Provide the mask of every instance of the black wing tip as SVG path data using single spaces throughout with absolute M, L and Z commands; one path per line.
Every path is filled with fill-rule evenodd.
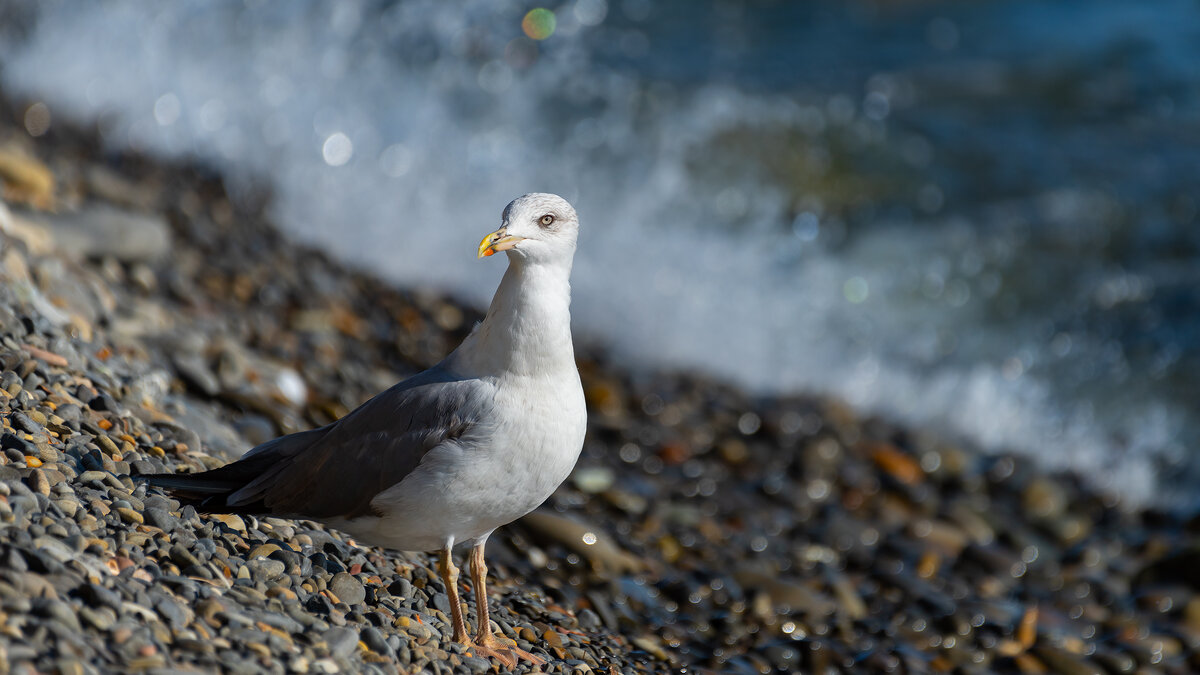
M 203 472 L 197 474 L 175 473 L 143 474 L 130 477 L 162 489 L 181 502 L 181 506 L 192 506 L 200 514 L 270 515 L 271 511 L 262 500 L 243 504 L 231 505 L 227 499 L 244 485 L 228 481 L 215 480 L 205 475 L 211 472 Z
M 172 473 L 142 474 L 130 477 L 136 480 L 140 480 L 154 486 L 163 488 L 169 491 L 182 491 L 199 492 L 209 494 L 227 493 L 235 491 L 242 486 L 238 482 L 216 479 L 204 474 Z

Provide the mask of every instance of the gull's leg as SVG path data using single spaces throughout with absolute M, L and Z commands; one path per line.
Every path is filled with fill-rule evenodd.
M 486 649 L 492 652 L 510 668 L 514 667 L 518 658 L 523 659 L 536 666 L 544 664 L 544 660 L 519 648 L 502 644 L 494 635 L 490 626 L 486 580 L 487 569 L 484 559 L 484 542 L 480 541 L 472 548 L 470 556 L 470 569 L 477 610 L 478 629 L 475 639 L 476 645 L 481 649 Z
M 459 575 L 459 571 L 453 562 L 451 550 L 452 545 L 448 544 L 442 551 L 439 563 L 439 571 L 447 591 L 451 607 L 451 616 L 453 628 L 453 640 L 468 647 L 470 651 L 484 658 L 497 658 L 507 669 L 511 669 L 516 665 L 517 659 L 488 645 L 478 645 L 469 637 L 462 611 L 462 607 L 457 586 Z
M 450 601 L 453 632 L 453 640 L 462 644 L 469 645 L 473 644 L 469 636 L 463 616 L 457 585 L 460 570 L 454 565 L 450 543 L 441 552 L 439 564 L 439 571 Z

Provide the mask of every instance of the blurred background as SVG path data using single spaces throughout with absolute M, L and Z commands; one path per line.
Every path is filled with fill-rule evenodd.
M 273 193 L 272 213 L 285 232 L 405 286 L 438 289 L 486 304 L 504 265 L 473 261 L 477 238 L 495 227 L 504 204 L 525 191 L 556 191 L 576 203 L 584 226 L 574 279 L 576 330 L 584 341 L 609 347 L 634 368 L 684 368 L 733 380 L 759 393 L 811 391 L 993 448 L 1031 453 L 1051 467 L 1070 467 L 1136 501 L 1192 510 L 1200 500 L 1200 288 L 1200 6 L 1195 0 L 859 2 L 576 0 L 560 3 L 412 0 L 385 2 L 76 2 L 0 1 L 0 84 L 11 98 L 28 100 L 25 128 L 35 136 L 60 119 L 97 125 L 109 150 L 199 160 L 221 171 L 235 199 Z

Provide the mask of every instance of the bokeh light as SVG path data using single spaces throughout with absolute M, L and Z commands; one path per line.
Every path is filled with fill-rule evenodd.
M 30 136 L 37 137 L 44 135 L 49 130 L 51 123 L 51 116 L 49 108 L 44 102 L 37 102 L 28 107 L 24 115 L 24 125 Z
M 344 165 L 350 160 L 353 155 L 353 144 L 347 135 L 341 132 L 336 132 L 328 137 L 325 141 L 322 147 L 322 155 L 325 162 L 330 166 L 336 167 Z
M 854 304 L 860 304 L 868 299 L 869 291 L 869 286 L 867 281 L 861 277 L 855 276 L 847 280 L 843 286 L 843 293 L 845 298 L 850 302 Z
M 522 21 L 522 29 L 529 38 L 536 40 L 544 40 L 548 38 L 554 33 L 557 24 L 556 17 L 553 11 L 543 8 L 536 8 L 527 12 Z

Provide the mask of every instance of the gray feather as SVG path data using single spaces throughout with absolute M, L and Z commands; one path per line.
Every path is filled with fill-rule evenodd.
M 371 513 L 371 502 L 376 495 L 403 480 L 432 448 L 462 436 L 488 417 L 494 403 L 494 387 L 476 379 L 463 379 L 437 365 L 382 392 L 341 419 L 324 427 L 276 438 L 250 450 L 241 459 L 223 467 L 196 474 L 158 474 L 139 477 L 211 512 L 230 511 L 323 519 L 333 517 L 351 518 Z
M 280 443 L 278 447 L 257 448 L 242 461 L 271 458 L 264 471 L 228 497 L 230 507 L 261 502 L 269 512 L 282 515 L 300 515 L 311 518 L 343 517 L 351 518 L 371 512 L 370 503 L 377 494 L 400 482 L 413 470 L 428 451 L 442 443 L 462 436 L 487 416 L 493 404 L 493 388 L 477 379 L 462 379 L 437 366 L 384 391 L 329 427 L 314 442 L 303 444 Z

